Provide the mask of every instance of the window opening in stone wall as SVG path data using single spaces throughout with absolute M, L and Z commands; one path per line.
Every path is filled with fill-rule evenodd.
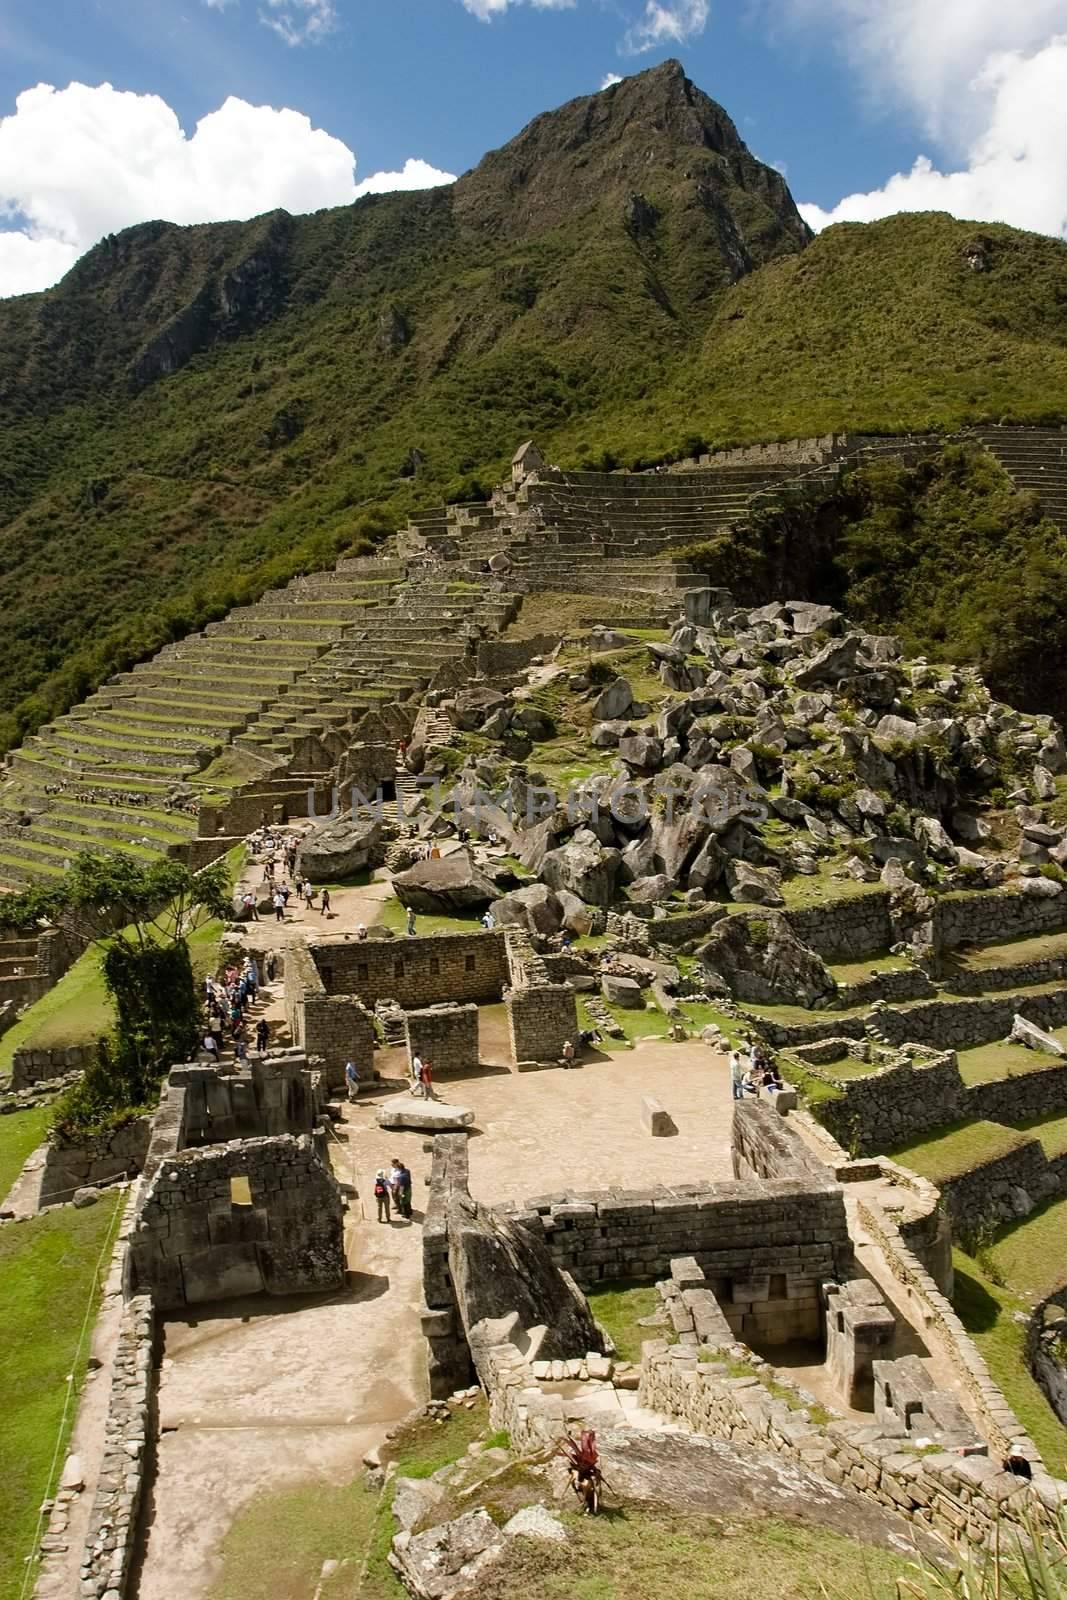
M 787 1298 L 787 1283 L 785 1274 L 771 1274 L 769 1281 L 769 1300 L 774 1301 L 780 1301 Z
M 394 976 L 401 979 L 404 975 L 404 964 L 403 960 L 397 960 L 394 964 Z
M 369 981 L 369 967 L 367 963 L 359 963 L 357 966 L 357 980 L 361 982 L 365 982 Z
M 429 970 L 430 974 L 436 976 L 440 974 L 440 960 L 436 957 L 431 957 L 429 961 Z
M 465 956 L 465 970 L 468 972 L 474 972 L 476 965 L 476 958 L 472 955 Z
M 232 1207 L 249 1207 L 253 1204 L 248 1176 L 235 1176 L 230 1178 L 230 1198 Z

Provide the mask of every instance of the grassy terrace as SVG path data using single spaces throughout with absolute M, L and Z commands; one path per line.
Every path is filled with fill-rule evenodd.
M 1041 961 L 1067 955 L 1067 932 L 1015 940 L 999 944 L 964 948 L 957 952 L 955 965 L 968 971 L 978 972 L 1000 967 Z
M 55 1487 L 49 1475 L 58 1438 L 67 1439 L 76 1409 L 67 1397 L 76 1399 L 84 1379 L 88 1354 L 87 1332 L 92 1328 L 102 1275 L 106 1270 L 124 1196 L 116 1190 L 89 1209 L 60 1208 L 25 1223 L 0 1229 L 0 1380 L 5 1398 L 4 1428 L 0 1434 L 0 1600 L 17 1600 L 26 1576 L 25 1558 L 34 1546 L 39 1504 Z M 18 1115 L 3 1120 L 18 1124 L 28 1119 Z M 55 1459 L 62 1465 L 62 1448 Z
M 1032 1138 L 1030 1134 L 995 1123 L 977 1120 L 961 1123 L 947 1127 L 934 1134 L 901 1146 L 890 1152 L 895 1160 L 912 1169 L 936 1184 L 950 1180 L 994 1161 L 1025 1145 Z
M 1047 1157 L 1051 1160 L 1067 1154 L 1067 1116 L 1058 1113 L 1054 1113 L 1015 1124 L 1020 1130 L 1034 1135 L 1039 1139 Z M 1067 1276 L 1067 1265 L 1065 1265 L 1065 1276 Z
M 957 1248 L 954 1252 L 955 1284 L 952 1304 L 988 1365 L 992 1377 L 1038 1447 L 1051 1473 L 1067 1478 L 1067 1430 L 1059 1422 L 1026 1365 L 1026 1325 L 1023 1321 L 1030 1307 L 1014 1287 L 995 1282 L 988 1268 L 999 1278 L 1003 1275 L 994 1259 L 1000 1247 L 996 1245 L 989 1251 L 981 1251 L 981 1264 Z M 1042 1214 L 1036 1212 L 1011 1232 L 1036 1238 L 1035 1222 L 1040 1223 Z M 1062 1260 L 1062 1231 L 1067 1218 L 1060 1214 L 1054 1220 L 1060 1232 L 1056 1247 L 1057 1258 Z
M 23 1048 L 55 1048 L 88 1042 L 106 1032 L 111 1024 L 112 1013 L 104 986 L 100 952 L 91 946 L 47 994 L 26 1010 L 15 1025 L 0 1040 L 0 1074 L 10 1074 L 14 1051 Z M 196 977 L 200 978 L 215 966 L 222 923 L 208 922 L 196 930 L 189 940 Z M 9 1119 L 0 1119 L 0 1128 L 8 1121 L 21 1123 L 25 1117 L 21 1114 Z
M 959 1071 L 966 1084 L 977 1084 L 1064 1066 L 1066 1060 L 1049 1052 L 1031 1050 L 1021 1045 L 999 1041 L 958 1051 Z

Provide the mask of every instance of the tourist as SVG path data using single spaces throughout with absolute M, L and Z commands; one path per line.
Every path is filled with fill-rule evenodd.
M 315 894 L 312 884 L 310 880 L 305 880 L 304 887 L 304 898 L 307 910 L 309 914 L 313 907 L 313 902 Z
M 575 1058 L 575 1048 L 574 1044 L 570 1039 L 564 1042 L 562 1050 L 561 1063 L 564 1068 L 568 1069 L 573 1066 Z
M 432 1063 L 429 1058 L 423 1058 L 420 1076 L 424 1099 L 437 1099 L 433 1087 L 433 1072 Z
M 219 1053 L 219 1045 L 214 1035 L 209 1031 L 204 1034 L 201 1047 L 210 1059 L 217 1061 Z
M 347 1060 L 345 1068 L 345 1080 L 348 1103 L 355 1103 L 358 1097 L 360 1081 L 357 1068 L 353 1060 Z
M 755 1069 L 751 1067 L 744 1072 L 742 1079 L 742 1094 L 739 1098 L 746 1096 L 758 1097 L 762 1075 Z
M 379 1170 L 375 1175 L 373 1192 L 377 1205 L 377 1221 L 389 1223 L 390 1219 L 390 1187 L 391 1175 L 384 1168 Z
M 323 889 L 320 900 L 320 915 L 327 916 L 330 911 L 331 901 L 328 889 Z
M 273 983 L 276 974 L 277 966 L 277 960 L 276 953 L 271 949 L 267 954 L 265 960 L 265 975 L 268 983 Z
M 260 921 L 255 895 L 250 891 L 246 891 L 242 898 L 242 903 L 245 914 L 247 920 Z
M 256 1048 L 259 1054 L 265 1054 L 268 1047 L 270 1035 L 270 1024 L 265 1018 L 261 1018 L 257 1021 L 255 1032 Z
M 740 1054 L 736 1048 L 731 1051 L 729 1059 L 731 1079 L 732 1096 L 735 1101 L 743 1098 L 743 1089 L 744 1069 Z
M 277 923 L 283 923 L 286 900 L 285 895 L 283 890 L 276 890 L 272 898 L 272 904 L 274 909 Z
M 406 932 L 409 937 L 415 936 L 416 932 L 416 915 L 414 909 L 408 906 L 406 916 Z
M 423 1080 L 423 1062 L 417 1050 L 411 1058 L 410 1069 L 410 1092 L 413 1097 L 424 1097 Z
M 246 1063 L 248 1054 L 247 1046 L 243 1037 L 236 1037 L 234 1047 L 234 1053 L 236 1061 L 241 1064 Z
M 362 922 L 358 924 L 357 931 L 357 942 L 365 942 L 369 934 L 366 925 Z
M 398 1215 L 410 1221 L 412 1213 L 412 1175 L 401 1159 L 393 1157 L 390 1177 L 390 1182 Z
M 482 926 L 488 931 L 495 927 L 495 918 L 491 910 L 487 909 L 484 913 L 481 919 Z

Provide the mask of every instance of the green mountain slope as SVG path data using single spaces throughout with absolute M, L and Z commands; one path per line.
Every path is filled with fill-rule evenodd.
M 1029 420 L 1052 412 L 1067 389 L 1067 245 L 1006 229 L 985 228 L 984 273 L 967 265 L 975 228 L 937 215 L 832 229 L 813 242 L 780 175 L 751 157 L 729 118 L 671 62 L 542 116 L 449 189 L 378 197 L 312 215 L 188 228 L 153 222 L 102 242 L 53 291 L 0 304 L 0 573 L 0 748 L 63 707 L 111 670 L 299 569 L 323 564 L 425 504 L 498 477 L 517 440 L 532 433 L 560 463 L 651 462 L 692 445 L 853 427 L 902 428 L 1006 414 Z

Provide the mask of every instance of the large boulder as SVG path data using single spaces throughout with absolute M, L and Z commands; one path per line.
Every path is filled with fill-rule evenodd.
M 616 897 L 616 888 L 621 858 L 618 849 L 604 847 L 588 829 L 582 829 L 566 844 L 545 854 L 540 870 L 541 880 L 554 890 L 568 890 L 590 905 L 610 906 Z
M 601 988 L 604 999 L 610 1004 L 622 1009 L 644 1009 L 644 1001 L 641 990 L 641 984 L 633 977 L 604 973 L 601 979 Z
M 497 887 L 477 868 L 469 851 L 459 850 L 448 856 L 421 862 L 394 877 L 393 885 L 398 897 L 405 906 L 427 914 L 452 914 L 486 907 L 499 897 Z
M 783 904 L 777 872 L 758 868 L 740 860 L 729 860 L 726 869 L 726 881 L 732 898 L 736 901 L 745 901 L 761 905 L 776 906 Z
M 628 716 L 635 701 L 632 688 L 625 678 L 620 677 L 601 692 L 592 708 L 593 719 L 598 722 L 611 721 Z
M 464 731 L 473 731 L 480 727 L 491 714 L 506 704 L 505 696 L 498 691 L 487 687 L 473 687 L 459 691 L 456 697 L 452 714 L 456 727 Z
M 759 1004 L 792 1004 L 814 1009 L 829 1004 L 837 994 L 837 983 L 820 957 L 800 941 L 785 918 L 780 915 L 734 914 L 723 919 L 698 954 L 703 967 L 723 978 L 734 995 L 741 1000 Z
M 815 688 L 824 685 L 837 683 L 843 678 L 851 676 L 857 671 L 863 641 L 861 635 L 849 634 L 842 639 L 831 641 L 795 674 L 795 684 L 802 689 Z
M 300 869 L 314 882 L 337 882 L 363 871 L 380 866 L 383 860 L 382 827 L 380 821 L 348 815 L 325 822 L 305 836 L 299 855 Z
M 657 903 L 668 899 L 676 886 L 675 880 L 663 874 L 656 874 L 635 879 L 629 887 L 629 899 L 642 903 Z
M 542 1359 L 569 1359 L 602 1349 L 602 1340 L 586 1299 L 569 1275 L 560 1270 L 553 1260 L 538 1221 L 535 1230 L 526 1228 L 503 1212 L 476 1203 L 465 1193 L 455 1192 L 447 1205 L 447 1225 L 449 1273 L 464 1330 L 469 1333 L 480 1321 L 502 1319 L 517 1312 L 520 1327 L 526 1330 L 545 1325 L 546 1331 L 538 1353 Z
M 493 902 L 491 909 L 497 923 L 502 926 L 515 925 L 523 927 L 530 933 L 548 936 L 558 932 L 563 922 L 564 912 L 561 902 L 552 889 L 541 882 L 526 886 Z
M 1041 1029 L 1020 1014 L 1015 1014 L 1008 1042 L 1021 1044 L 1030 1049 L 1058 1056 L 1067 1056 L 1067 1049 L 1052 1035 Z
M 476 1593 L 478 1584 L 489 1567 L 501 1557 L 507 1546 L 506 1538 L 483 1507 L 467 1512 L 456 1519 L 418 1533 L 403 1530 L 395 1536 L 389 1560 L 410 1593 L 421 1600 L 458 1600 Z

